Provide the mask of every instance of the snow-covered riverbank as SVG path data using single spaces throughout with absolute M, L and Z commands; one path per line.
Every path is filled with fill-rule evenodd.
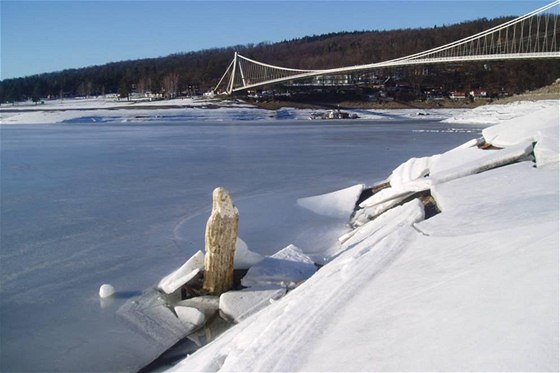
M 361 218 L 338 242 L 325 243 L 324 252 L 328 263 L 307 281 L 263 310 L 249 317 L 174 367 L 174 371 L 557 371 L 559 367 L 558 342 L 559 152 L 558 143 L 559 111 L 558 100 L 479 108 L 448 120 L 453 122 L 468 121 L 498 124 L 483 131 L 484 141 L 500 149 L 484 150 L 476 146 L 482 140 L 476 140 L 442 154 L 408 161 L 396 169 L 389 178 L 390 186 L 362 203 Z M 354 210 L 346 192 L 303 201 L 302 205 L 320 213 L 339 214 L 344 200 L 348 215 Z M 428 189 L 442 212 L 426 220 L 422 203 L 417 198 L 391 209 L 388 202 Z
M 190 98 L 159 101 L 144 101 L 130 102 L 113 98 L 101 98 L 94 98 L 74 99 L 47 101 L 43 104 L 23 103 L 15 105 L 4 105 L 0 106 L 1 118 L 1 124 L 85 123 L 140 123 L 199 121 L 264 120 L 300 120 L 307 119 L 318 111 L 311 109 L 297 109 L 288 107 L 275 110 L 267 110 L 256 107 L 238 100 L 221 100 L 202 98 Z M 448 119 L 466 112 L 466 109 L 431 109 L 427 110 L 409 109 L 384 109 L 378 110 L 356 109 L 349 111 L 363 119 L 374 120 L 399 120 L 413 118 L 417 119 L 436 120 Z

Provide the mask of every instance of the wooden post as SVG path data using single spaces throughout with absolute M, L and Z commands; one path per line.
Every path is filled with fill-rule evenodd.
M 210 294 L 219 295 L 229 290 L 233 287 L 233 269 L 239 217 L 237 208 L 233 204 L 233 202 L 228 192 L 224 188 L 220 187 L 213 190 L 213 205 L 211 215 L 207 223 L 205 235 L 205 245 L 206 251 L 203 289 Z

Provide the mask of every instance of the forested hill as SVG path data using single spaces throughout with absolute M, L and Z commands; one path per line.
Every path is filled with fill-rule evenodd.
M 202 92 L 215 85 L 231 61 L 235 50 L 252 59 L 280 66 L 305 69 L 322 69 L 377 62 L 410 54 L 445 44 L 476 33 L 505 22 L 513 17 L 482 19 L 451 25 L 419 29 L 403 29 L 388 31 L 366 31 L 344 32 L 310 36 L 282 42 L 244 45 L 175 54 L 165 57 L 115 62 L 102 65 L 0 81 L 0 102 L 8 102 L 49 97 L 98 95 L 128 91 L 174 94 Z M 523 62 L 493 63 L 493 72 L 476 77 L 478 85 L 492 85 L 492 81 L 499 79 L 501 85 L 512 92 L 533 88 L 550 83 L 560 75 L 560 65 L 556 62 L 545 61 L 541 62 Z M 465 74 L 450 75 L 447 69 L 440 79 L 450 85 L 465 85 Z M 475 70 L 467 75 L 477 74 Z

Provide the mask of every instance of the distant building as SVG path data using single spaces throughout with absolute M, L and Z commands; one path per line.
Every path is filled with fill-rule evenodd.
M 343 74 L 341 75 L 320 75 L 313 78 L 313 84 L 316 85 L 335 86 L 348 85 L 352 83 L 352 79 L 351 75 L 347 74 Z
M 469 95 L 475 98 L 484 98 L 488 97 L 487 91 L 483 90 L 473 90 L 469 92 Z
M 467 96 L 465 91 L 451 91 L 450 94 L 450 99 L 465 99 Z

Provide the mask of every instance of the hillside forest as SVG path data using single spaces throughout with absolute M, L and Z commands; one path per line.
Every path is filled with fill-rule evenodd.
M 377 62 L 399 57 L 436 47 L 469 36 L 507 21 L 514 17 L 503 17 L 492 19 L 481 19 L 456 24 L 417 29 L 402 29 L 387 31 L 365 31 L 343 32 L 310 36 L 274 43 L 261 43 L 175 54 L 164 57 L 114 62 L 102 65 L 54 72 L 0 81 L 0 103 L 30 100 L 57 99 L 67 97 L 98 96 L 112 93 L 127 98 L 130 94 L 143 95 L 150 94 L 163 98 L 201 94 L 215 86 L 232 60 L 235 51 L 249 58 L 279 66 L 303 69 L 323 69 Z M 484 90 L 494 94 L 506 92 L 511 94 L 541 87 L 551 83 L 560 77 L 560 63 L 555 60 L 536 61 L 502 61 L 424 66 L 397 69 L 381 72 L 393 80 L 417 91 L 429 89 L 444 92 L 456 90 Z

